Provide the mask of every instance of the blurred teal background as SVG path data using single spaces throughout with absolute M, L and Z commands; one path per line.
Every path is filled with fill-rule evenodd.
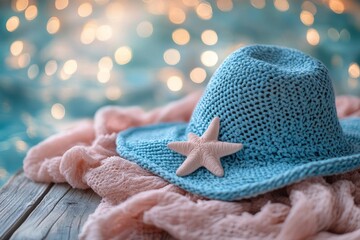
M 276 0 L 272 1 L 258 0 L 224 0 L 210 1 L 188 0 L 145 0 L 141 1 L 119 0 L 83 0 L 76 1 L 60 0 L 41 1 L 27 0 L 2 0 L 0 7 L 0 185 L 22 166 L 22 161 L 28 149 L 46 137 L 71 125 L 76 119 L 92 117 L 98 108 L 105 105 L 140 105 L 148 109 L 163 104 L 205 86 L 215 69 L 230 52 L 244 45 L 256 43 L 275 44 L 297 48 L 318 58 L 327 65 L 333 78 L 336 94 L 348 94 L 360 96 L 359 74 L 360 48 L 360 5 L 358 1 L 333 0 L 305 1 Z

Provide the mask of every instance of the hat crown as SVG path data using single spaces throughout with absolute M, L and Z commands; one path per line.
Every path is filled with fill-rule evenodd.
M 262 45 L 244 47 L 236 51 L 229 56 L 216 71 L 209 83 L 192 116 L 187 132 L 193 132 L 199 135 L 203 134 L 213 118 L 217 116 L 221 118 L 219 139 L 223 141 L 243 143 L 246 148 L 237 155 L 246 159 L 267 157 L 279 158 L 290 157 L 322 157 L 337 156 L 349 151 L 351 147 L 344 139 L 343 133 L 337 118 L 335 106 L 335 100 L 331 82 L 327 69 L 321 62 L 299 51 L 293 49 Z

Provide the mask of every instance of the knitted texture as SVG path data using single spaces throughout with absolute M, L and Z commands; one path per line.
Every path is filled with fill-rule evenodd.
M 353 127 L 357 122 L 345 122 L 341 128 L 336 115 L 335 100 L 330 78 L 326 67 L 319 61 L 297 50 L 272 46 L 258 45 L 243 48 L 231 54 L 217 70 L 209 83 L 203 96 L 194 111 L 189 124 L 183 123 L 160 124 L 151 126 L 135 128 L 119 133 L 117 140 L 117 152 L 123 157 L 134 162 L 186 190 L 210 198 L 225 200 L 235 200 L 251 197 L 301 180 L 312 176 L 329 175 L 349 171 L 360 167 L 360 126 Z M 184 157 L 167 148 L 168 142 L 185 141 L 188 133 L 203 134 L 211 121 L 216 116 L 221 118 L 219 141 L 244 144 L 244 149 L 235 154 L 222 158 L 222 163 L 225 173 L 224 178 L 218 178 L 202 168 L 187 177 L 176 177 L 176 169 L 184 162 Z

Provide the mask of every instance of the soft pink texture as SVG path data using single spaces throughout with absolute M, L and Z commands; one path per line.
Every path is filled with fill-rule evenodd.
M 237 202 L 226 202 L 206 199 L 187 192 L 142 169 L 137 165 L 118 156 L 115 150 L 116 133 L 130 127 L 166 121 L 188 121 L 201 93 L 197 92 L 181 100 L 171 103 L 164 107 L 147 112 L 139 108 L 104 107 L 97 112 L 93 122 L 86 121 L 65 132 L 52 136 L 30 150 L 24 161 L 24 170 L 26 175 L 35 181 L 48 182 L 67 182 L 75 188 L 91 188 L 104 199 L 94 213 L 90 215 L 80 234 L 81 239 L 158 239 L 162 238 L 195 239 L 316 239 L 321 240 L 330 239 L 360 239 L 360 170 L 335 176 L 312 178 L 254 198 Z M 342 96 L 337 98 L 336 103 L 339 117 L 360 116 L 360 98 Z
M 359 98 L 351 96 L 338 96 L 336 99 L 336 104 L 338 115 L 340 118 L 349 117 L 353 117 L 360 116 L 360 103 Z

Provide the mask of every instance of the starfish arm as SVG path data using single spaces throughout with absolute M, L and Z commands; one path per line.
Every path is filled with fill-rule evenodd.
M 198 151 L 195 151 L 191 152 L 182 164 L 177 170 L 176 173 L 177 176 L 184 176 L 188 175 L 192 173 L 202 166 L 202 163 L 200 157 L 201 157 Z
M 191 132 L 188 134 L 188 140 L 191 142 L 197 141 L 199 138 L 200 137 L 195 134 Z
M 204 154 L 203 157 L 203 166 L 207 169 L 213 174 L 219 177 L 223 177 L 224 175 L 224 171 L 219 157 L 216 157 L 210 154 Z
M 220 124 L 220 119 L 219 117 L 215 117 L 211 122 L 208 128 L 202 136 L 203 139 L 210 141 L 214 141 L 218 139 Z
M 207 146 L 209 149 L 214 155 L 214 156 L 221 157 L 227 156 L 237 152 L 243 148 L 243 144 L 238 143 L 234 143 L 222 142 L 217 141 L 215 142 L 211 142 L 207 143 Z
M 192 173 L 201 167 L 204 167 L 213 174 L 219 177 L 224 176 L 224 170 L 221 164 L 220 158 L 224 156 L 230 155 L 242 149 L 243 145 L 240 143 L 234 143 L 222 142 L 218 141 L 219 132 L 220 128 L 220 117 L 215 117 L 211 122 L 208 128 L 201 137 L 200 137 L 193 133 L 188 133 L 188 142 L 174 142 L 168 143 L 168 147 L 173 150 L 187 157 L 178 169 L 177 168 L 176 175 L 179 176 L 184 176 L 188 175 Z
M 193 144 L 190 142 L 171 142 L 166 146 L 172 150 L 185 156 L 189 154 L 194 148 Z

